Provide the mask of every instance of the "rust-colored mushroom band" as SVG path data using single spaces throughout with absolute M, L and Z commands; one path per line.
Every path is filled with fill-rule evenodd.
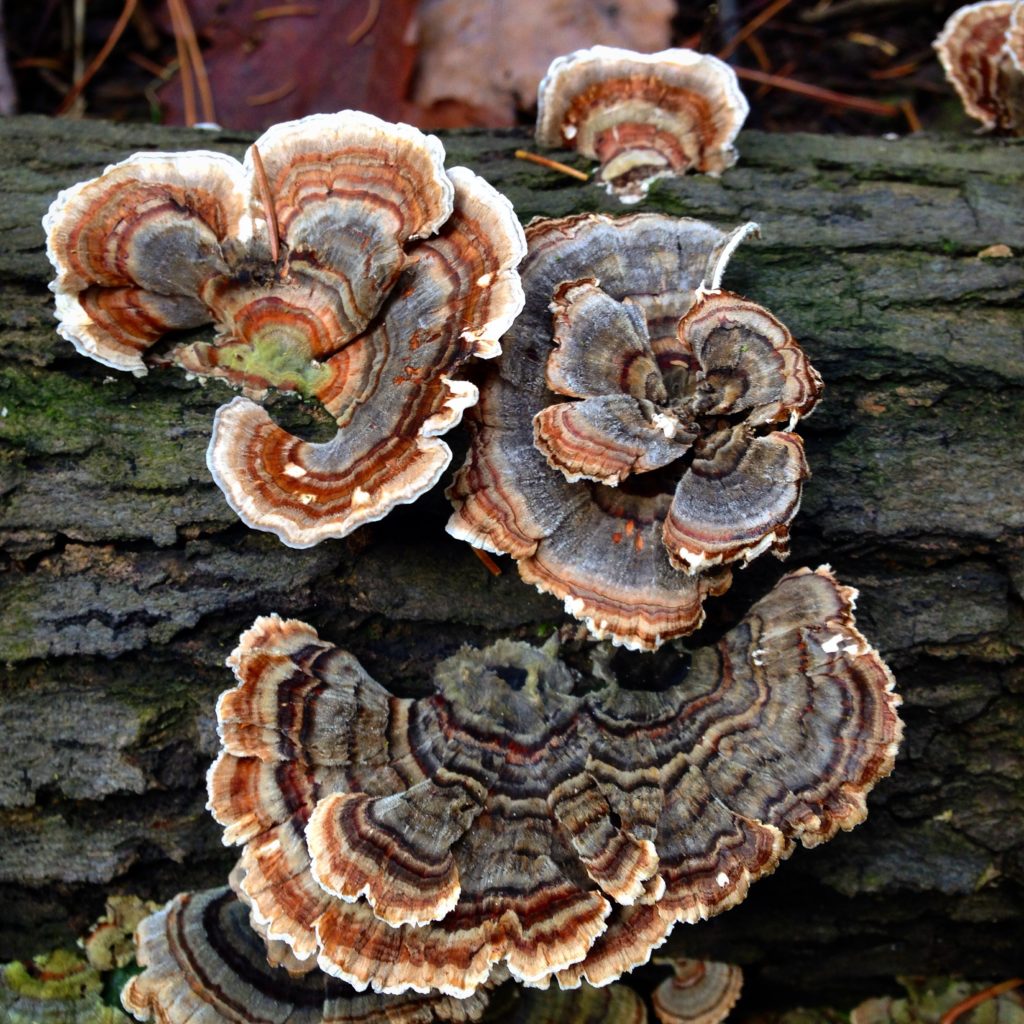
M 436 666 L 433 695 L 415 700 L 396 697 L 368 676 L 352 656 L 319 638 L 310 626 L 273 617 L 257 619 L 229 660 L 239 681 L 217 704 L 223 751 L 209 772 L 209 808 L 224 827 L 224 842 L 243 846 L 240 885 L 258 927 L 269 939 L 286 943 L 291 955 L 355 986 L 390 993 L 432 990 L 464 997 L 489 980 L 499 964 L 529 986 L 603 984 L 646 960 L 677 923 L 698 921 L 734 905 L 799 842 L 812 847 L 864 819 L 866 794 L 891 768 L 901 730 L 892 676 L 853 624 L 852 593 L 823 569 L 786 576 L 717 646 L 696 650 L 686 677 L 662 693 L 644 693 L 578 679 L 559 659 L 525 644 L 502 640 L 484 651 L 466 650 Z
M 477 399 L 476 388 L 457 376 L 469 357 L 495 357 L 499 340 L 523 304 L 516 268 L 526 247 L 511 204 L 469 169 L 445 170 L 442 144 L 414 129 L 350 111 L 275 125 L 250 148 L 243 163 L 213 152 L 136 154 L 93 179 L 60 193 L 45 219 L 60 333 L 80 352 L 112 368 L 144 374 L 155 344 L 170 332 L 214 323 L 213 339 L 173 345 L 168 358 L 194 375 L 223 378 L 246 393 L 218 411 L 208 455 L 209 470 L 239 516 L 250 526 L 274 532 L 287 544 L 300 548 L 346 534 L 433 487 L 452 455 L 440 438 Z M 336 438 L 320 445 L 303 441 L 277 426 L 256 402 L 271 388 L 319 400 L 339 426 Z
M 529 253 L 522 267 L 527 306 L 503 341 L 503 357 L 485 378 L 480 405 L 467 417 L 473 437 L 468 457 L 448 492 L 456 509 L 447 530 L 475 546 L 515 557 L 523 579 L 564 600 L 566 611 L 585 621 L 595 635 L 635 649 L 652 649 L 701 625 L 705 597 L 723 592 L 731 584 L 730 563 L 746 563 L 767 549 L 783 556 L 808 469 L 794 424 L 815 407 L 822 382 L 786 328 L 766 310 L 719 287 L 731 251 L 757 227 L 750 223 L 727 233 L 700 221 L 640 214 L 617 219 L 591 214 L 537 222 L 528 227 Z

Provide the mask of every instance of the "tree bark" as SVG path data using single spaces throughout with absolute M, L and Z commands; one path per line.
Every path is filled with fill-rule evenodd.
M 792 567 L 830 562 L 841 580 L 860 588 L 859 624 L 890 661 L 905 701 L 906 738 L 895 774 L 871 795 L 869 821 L 821 849 L 799 852 L 739 907 L 708 925 L 676 928 L 671 947 L 742 962 L 760 991 L 803 1000 L 871 994 L 896 973 L 958 972 L 988 978 L 1018 970 L 1024 939 L 1024 616 L 1024 458 L 1024 140 L 844 138 L 750 133 L 740 137 L 741 163 L 721 177 L 658 183 L 643 208 L 699 217 L 723 226 L 756 219 L 765 236 L 738 251 L 725 284 L 768 307 L 789 326 L 827 381 L 825 402 L 802 429 L 813 474 L 793 531 Z M 81 358 L 55 334 L 40 218 L 57 191 L 142 148 L 243 150 L 248 138 L 184 130 L 22 118 L 0 120 L 0 217 L 6 242 L 0 255 L 0 537 L 5 557 L 0 618 L 0 703 L 6 766 L 0 782 L 0 957 L 24 956 L 68 939 L 96 915 L 108 891 L 131 891 L 163 900 L 185 887 L 222 882 L 232 861 L 205 809 L 204 772 L 215 749 L 214 702 L 231 681 L 223 660 L 254 615 L 273 611 L 304 619 L 354 653 L 381 682 L 421 687 L 433 662 L 465 643 L 484 644 L 506 634 L 530 638 L 565 620 L 558 602 L 522 584 L 509 561 L 496 579 L 442 529 L 448 512 L 441 488 L 349 538 L 297 552 L 240 525 L 209 478 L 203 459 L 214 410 L 232 393 L 164 369 L 136 379 Z M 447 135 L 449 164 L 467 163 L 508 195 L 523 218 L 621 208 L 597 189 L 513 159 L 523 134 Z M 712 609 L 706 636 L 734 618 L 784 570 L 761 558 Z M 279 399 L 274 414 L 298 422 L 296 403 Z M 655 655 L 631 662 L 633 672 L 658 671 Z M 1012 257 L 978 256 L 993 244 L 1013 247 Z

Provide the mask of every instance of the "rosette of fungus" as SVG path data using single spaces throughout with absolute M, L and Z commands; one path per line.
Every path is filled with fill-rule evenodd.
M 934 45 L 947 76 L 957 91 L 968 115 L 981 121 L 985 127 L 1015 134 L 1024 134 L 1024 2 L 1020 0 L 986 0 L 960 8 L 949 18 Z
M 98 971 L 108 971 L 127 966 L 134 958 L 133 936 L 136 928 L 141 921 L 159 908 L 157 904 L 132 895 L 112 895 L 107 898 L 105 912 L 79 942 L 90 965 Z
M 681 958 L 666 958 L 663 962 L 671 966 L 673 974 L 658 985 L 652 996 L 652 1005 L 661 1024 L 720 1024 L 729 1014 L 739 998 L 743 981 L 742 971 L 737 965 Z
M 597 180 L 624 202 L 639 202 L 654 179 L 693 170 L 716 175 L 734 164 L 738 156 L 732 144 L 750 110 L 734 71 L 720 59 L 686 49 L 670 49 L 649 55 L 611 47 L 597 46 L 554 59 L 539 88 L 536 138 L 539 145 L 574 149 L 601 162 Z
M 105 1005 L 101 997 L 104 982 L 98 971 L 88 963 L 66 950 L 59 949 L 51 953 L 37 956 L 30 960 L 0 964 L 0 1019 L 6 1024 L 124 1024 L 125 1018 L 116 1008 Z
M 550 653 L 509 641 L 456 655 L 435 667 L 433 695 L 413 700 L 391 696 L 346 653 L 321 640 L 307 624 L 272 617 L 257 619 L 229 660 L 240 682 L 218 701 L 218 723 L 224 750 L 209 772 L 209 808 L 225 829 L 224 842 L 243 845 L 241 887 L 262 933 L 349 984 L 387 992 L 435 990 L 462 997 L 476 990 L 503 962 L 514 977 L 532 986 L 606 984 L 648 958 L 678 922 L 700 920 L 732 906 L 799 841 L 810 847 L 863 820 L 866 794 L 891 768 L 901 730 L 889 670 L 853 626 L 852 593 L 823 569 L 786 576 L 718 645 L 695 652 L 686 679 L 660 693 L 639 693 L 579 680 Z
M 168 332 L 214 323 L 212 340 L 174 345 L 169 358 L 192 374 L 223 378 L 246 393 L 218 411 L 208 455 L 210 472 L 239 516 L 250 526 L 274 532 L 290 547 L 308 547 L 327 537 L 340 537 L 431 488 L 451 459 L 441 437 L 476 400 L 476 388 L 457 376 L 469 357 L 495 357 L 499 339 L 521 307 L 522 293 L 515 269 L 525 249 L 522 233 L 509 202 L 467 168 L 444 169 L 442 144 L 412 128 L 350 111 L 276 125 L 252 145 L 243 164 L 217 153 L 139 154 L 60 194 L 45 218 L 60 333 L 82 353 L 112 367 L 145 374 L 149 350 Z M 306 443 L 277 426 L 256 402 L 271 388 L 317 400 L 339 425 L 335 439 L 323 444 Z
M 480 1020 L 488 1000 L 483 991 L 461 1001 L 437 993 L 392 995 L 356 992 L 349 986 L 317 970 L 296 976 L 268 964 L 265 944 L 249 925 L 247 909 L 228 888 L 178 895 L 163 908 L 143 921 L 137 932 L 138 960 L 145 970 L 128 981 L 121 993 L 123 1006 L 139 1020 L 154 1019 L 162 1024 L 250 1024 L 254 1021 L 287 1021 L 291 1024 L 431 1024 L 436 1021 L 468 1022 Z
M 791 427 L 813 408 L 821 392 L 821 381 L 785 327 L 765 309 L 717 287 L 732 249 L 756 227 L 749 224 L 727 233 L 698 221 L 643 214 L 620 219 L 586 215 L 533 223 L 527 232 L 531 250 L 523 266 L 527 306 L 504 341 L 504 357 L 484 382 L 481 403 L 468 419 L 474 436 L 468 457 L 448 492 L 455 509 L 447 531 L 477 547 L 514 556 L 523 579 L 556 596 L 597 635 L 634 649 L 650 649 L 700 626 L 705 596 L 724 592 L 730 582 L 729 562 L 747 562 L 767 549 L 783 556 L 807 471 L 801 440 Z

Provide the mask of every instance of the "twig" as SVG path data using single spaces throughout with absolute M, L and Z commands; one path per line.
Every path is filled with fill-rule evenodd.
M 195 124 L 198 120 L 195 102 L 195 88 L 192 75 L 189 51 L 185 39 L 185 29 L 181 22 L 182 12 L 180 6 L 180 0 L 168 0 L 175 40 L 178 66 L 182 87 L 183 111 L 185 123 L 190 126 Z
M 80 96 L 81 92 L 102 66 L 125 30 L 137 5 L 138 0 L 126 0 L 122 11 L 103 46 L 70 88 L 57 110 L 58 115 L 66 113 Z
M 796 60 L 789 60 L 778 69 L 775 76 L 788 80 L 797 66 Z M 774 87 L 770 84 L 761 84 L 756 94 L 757 98 L 761 98 L 767 95 Z
M 255 143 L 251 149 L 257 185 L 264 211 L 268 227 L 272 263 L 277 263 L 279 254 L 279 232 L 276 214 L 270 187 L 260 153 Z
M 899 48 L 894 44 L 889 41 L 869 33 L 858 31 L 852 31 L 847 34 L 846 38 L 851 42 L 860 45 L 877 49 L 891 59 L 899 54 Z
M 518 148 L 513 155 L 517 158 L 562 173 L 582 181 L 589 181 L 589 174 L 558 161 Z
M 871 70 L 867 73 L 869 78 L 876 81 L 897 79 L 908 76 L 916 71 L 920 65 L 920 61 L 913 60 L 888 68 Z
M 945 1013 L 940 1019 L 939 1024 L 953 1024 L 961 1016 L 987 1000 L 996 997 L 1024 984 L 1024 978 L 1014 978 L 992 986 L 977 993 L 957 1004 Z
M 911 100 L 905 99 L 900 104 L 900 108 L 906 119 L 911 132 L 918 133 L 922 131 L 923 127 Z
M 259 9 L 252 14 L 252 20 L 257 21 L 269 20 L 280 17 L 297 16 L 316 16 L 319 12 L 319 8 L 312 4 L 288 3 Z
M 745 41 L 748 48 L 756 59 L 759 66 L 764 72 L 772 72 L 772 67 L 770 59 L 764 46 L 756 35 L 751 35 Z
M 900 105 L 881 102 L 837 92 L 793 79 L 765 73 L 754 69 L 735 67 L 736 74 L 743 79 L 772 86 L 812 98 L 820 102 L 862 111 L 880 116 L 895 116 L 901 113 Z
M 253 107 L 267 105 L 285 97 L 296 89 L 297 85 L 295 79 L 290 79 L 282 85 L 266 92 L 258 94 L 254 94 L 246 97 L 246 105 Z
M 202 118 L 205 123 L 215 123 L 216 117 L 212 94 L 201 51 L 192 21 L 185 0 L 168 0 L 172 8 L 172 18 L 175 8 L 178 14 L 176 29 L 180 29 L 189 57 L 189 64 L 198 89 L 202 108 Z
M 717 56 L 724 60 L 731 56 L 744 41 L 789 4 L 792 0 L 775 0 L 749 22 L 737 33 L 731 39 L 719 52 Z
M 819 4 L 810 10 L 802 12 L 799 16 L 800 20 L 808 24 L 814 24 L 856 13 L 863 13 L 893 7 L 905 6 L 908 0 L 839 0 L 835 3 L 827 2 Z
M 139 67 L 146 71 L 154 77 L 165 81 L 170 75 L 174 65 L 162 66 L 144 55 L 133 51 L 127 54 L 127 58 Z
M 471 549 L 476 556 L 494 577 L 502 575 L 502 570 L 490 555 L 484 550 L 472 545 Z
M 347 37 L 347 41 L 348 45 L 353 46 L 363 39 L 372 29 L 380 13 L 380 0 L 370 0 L 366 14 L 360 23 L 351 31 Z

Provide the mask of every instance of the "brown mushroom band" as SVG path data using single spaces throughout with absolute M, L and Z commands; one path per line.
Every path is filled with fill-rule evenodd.
M 308 547 L 376 520 L 435 485 L 452 456 L 440 438 L 477 399 L 476 387 L 458 377 L 470 357 L 489 358 L 523 302 L 516 267 L 526 247 L 509 201 L 465 167 L 444 171 L 444 153 L 438 139 L 349 110 L 276 125 L 257 140 L 243 164 L 217 153 L 139 154 L 60 194 L 45 218 L 60 332 L 79 352 L 113 368 L 145 374 L 152 359 L 169 360 L 194 375 L 222 378 L 246 394 L 218 410 L 207 460 L 211 473 L 235 511 L 249 526 L 274 532 L 290 547 Z M 316 400 L 338 424 L 338 434 L 326 444 L 307 443 L 277 426 L 257 403 L 272 388 Z M 167 332 L 214 324 L 211 340 L 182 341 L 158 356 L 151 349 Z
M 626 204 L 641 200 L 654 180 L 692 170 L 718 175 L 738 159 L 733 143 L 750 109 L 732 68 L 713 56 L 686 49 L 671 49 L 649 55 L 602 45 L 555 58 L 539 87 L 536 135 L 539 145 L 570 148 L 601 162 L 596 180 Z
M 732 249 L 756 226 L 746 225 L 727 233 L 699 221 L 644 214 L 618 219 L 593 214 L 536 222 L 528 228 L 529 253 L 521 268 L 527 297 L 525 309 L 503 341 L 503 356 L 484 379 L 480 404 L 467 416 L 473 439 L 466 461 L 447 493 L 456 509 L 447 530 L 477 547 L 514 556 L 523 579 L 564 600 L 567 611 L 585 622 L 595 635 L 635 649 L 652 649 L 701 625 L 705 597 L 722 593 L 731 582 L 729 563 L 745 563 L 768 549 L 783 557 L 808 470 L 801 440 L 790 429 L 817 404 L 822 382 L 786 328 L 766 310 L 717 286 Z
M 244 635 L 229 662 L 240 681 L 217 705 L 223 751 L 209 773 L 210 810 L 225 829 L 225 842 L 243 845 L 241 887 L 262 932 L 339 979 L 385 992 L 434 989 L 463 997 L 482 985 L 503 962 L 515 978 L 532 985 L 605 984 L 648 958 L 676 924 L 707 918 L 741 901 L 752 881 L 774 869 L 798 841 L 812 847 L 864 819 L 866 792 L 891 769 L 901 730 L 891 674 L 853 625 L 852 593 L 823 569 L 787 575 L 717 646 L 695 651 L 687 677 L 661 693 L 633 692 L 609 684 L 587 691 L 562 662 L 528 645 L 504 640 L 483 651 L 467 650 L 436 666 L 432 697 L 394 698 L 354 661 L 300 622 L 261 617 Z
M 962 7 L 949 18 L 934 45 L 947 76 L 959 95 L 967 114 L 981 121 L 985 127 L 1016 135 L 1024 135 L 1024 5 L 1017 0 L 987 0 Z

